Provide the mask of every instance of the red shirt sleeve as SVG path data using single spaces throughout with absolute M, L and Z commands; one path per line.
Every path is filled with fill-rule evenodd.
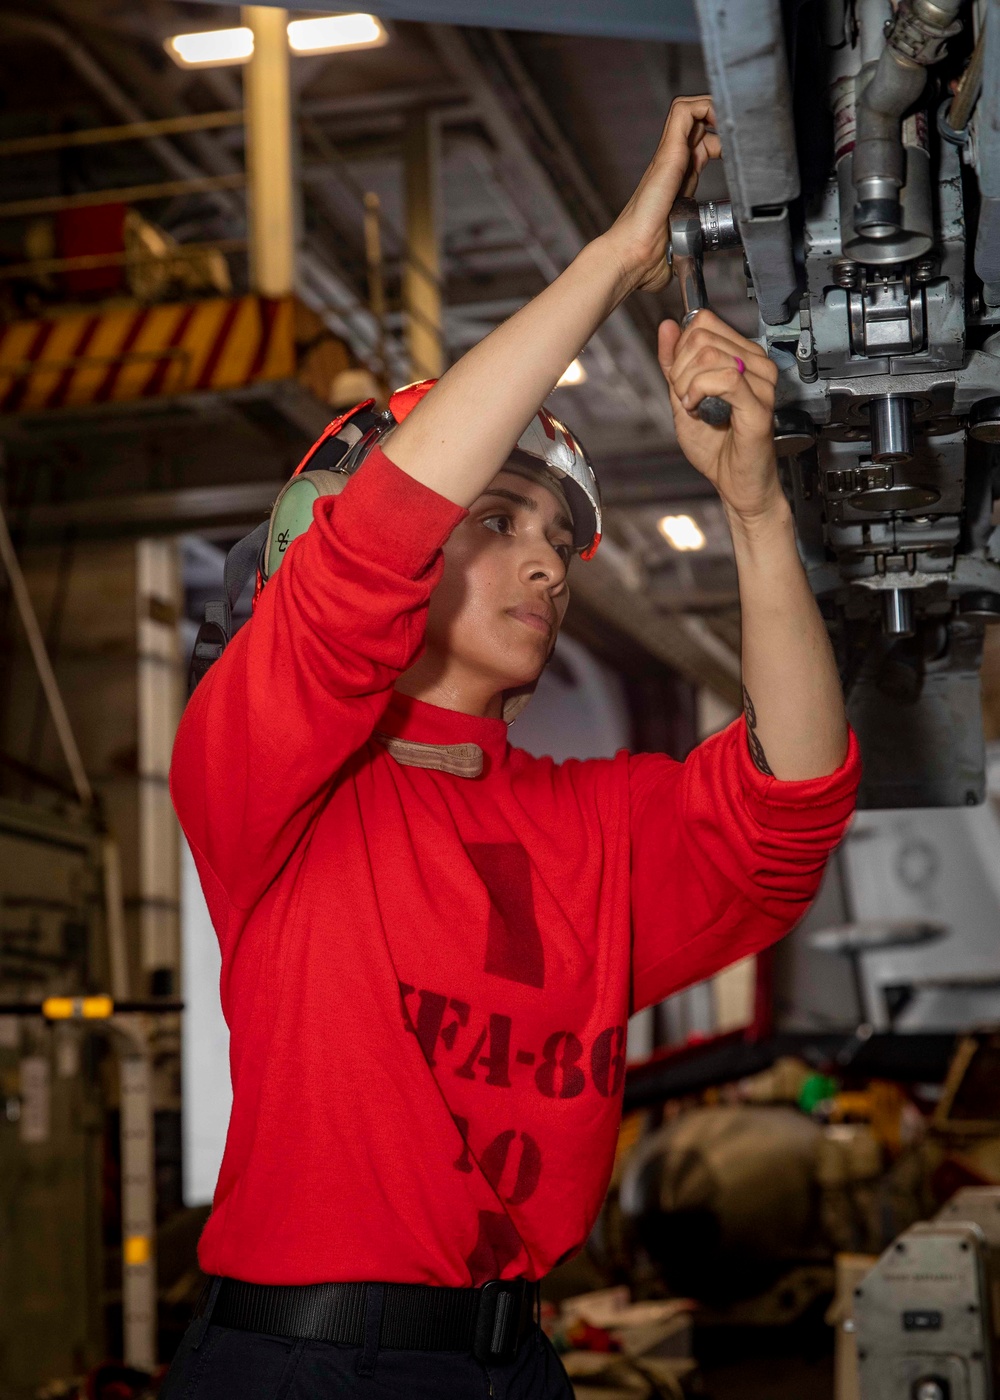
M 839 842 L 854 810 L 860 771 L 858 743 L 852 731 L 844 764 L 831 776 L 788 783 L 759 773 L 749 755 L 742 717 L 695 748 L 683 764 L 661 755 L 637 755 L 630 760 L 630 808 L 632 849 L 633 1009 L 639 1010 L 777 941 L 799 921 L 818 889 L 829 854 Z
M 171 773 L 171 794 L 186 836 L 233 903 L 245 908 L 256 902 L 302 838 L 339 768 L 371 735 L 399 675 L 413 662 L 422 647 L 428 599 L 442 571 L 441 546 L 466 512 L 404 473 L 376 448 L 338 496 L 318 499 L 311 527 L 291 544 L 277 573 L 264 588 L 254 614 L 199 685 L 182 718 L 175 745 Z

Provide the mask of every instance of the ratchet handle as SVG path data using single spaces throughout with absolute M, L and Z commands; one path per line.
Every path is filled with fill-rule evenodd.
M 731 416 L 731 405 L 726 401 L 716 396 L 708 396 L 699 403 L 697 411 L 699 418 L 708 425 L 719 427 L 729 426 Z M 682 329 L 687 329 L 696 316 L 701 307 L 696 307 L 686 313 L 682 320 Z
M 708 396 L 699 403 L 697 411 L 699 418 L 708 425 L 720 427 L 729 425 L 731 417 L 731 406 L 727 401 L 715 396 Z

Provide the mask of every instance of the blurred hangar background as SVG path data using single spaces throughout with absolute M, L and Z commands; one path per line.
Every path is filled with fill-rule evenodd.
M 373 16 L 171 0 L 0 1 L 0 649 L 0 1397 L 153 1395 L 201 1288 L 194 1252 L 224 1142 L 229 1079 L 214 940 L 165 782 L 194 635 L 231 543 L 265 516 L 280 486 L 335 411 L 441 370 L 544 286 L 621 208 L 647 164 L 673 96 L 707 88 L 694 10 L 682 1 L 395 0 Z M 852 1281 L 847 1256 L 872 1256 L 959 1187 L 1000 1181 L 992 1026 L 1000 1014 L 1000 651 L 990 635 L 983 675 L 990 801 L 970 810 L 866 812 L 857 821 L 808 919 L 775 954 L 733 969 L 632 1020 L 622 1150 L 608 1205 L 588 1249 L 548 1291 L 546 1323 L 573 1364 L 579 1395 L 833 1395 L 833 1340 Z M 654 349 L 656 323 L 680 309 L 673 290 L 631 299 L 569 367 L 551 402 L 587 444 L 602 480 L 608 529 L 597 559 L 576 574 L 566 635 L 513 739 L 533 752 L 588 758 L 629 746 L 684 754 L 738 713 L 740 629 L 735 570 L 720 506 L 678 451 Z M 757 328 L 739 251 L 718 255 L 706 270 L 713 308 L 747 334 Z M 850 1397 L 851 1358 L 838 1361 L 838 1400 Z M 721 168 L 705 175 L 703 197 L 726 195 Z M 976 1107 L 948 1116 L 965 1083 Z

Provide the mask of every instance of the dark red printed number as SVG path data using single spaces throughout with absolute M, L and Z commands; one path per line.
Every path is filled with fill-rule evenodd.
M 529 1134 L 510 1129 L 497 1136 L 482 1153 L 479 1163 L 484 1175 L 491 1186 L 507 1205 L 516 1206 L 523 1204 L 533 1195 L 541 1176 L 542 1156 L 538 1144 Z
M 530 860 L 525 849 L 515 842 L 467 845 L 467 852 L 490 898 L 486 935 L 485 972 L 502 978 L 541 989 L 545 982 L 544 947 L 535 912 Z
M 407 1030 L 415 1034 L 429 1066 L 433 1068 L 436 1064 L 435 1051 L 439 1039 L 449 1051 L 454 1047 L 455 1040 L 459 1027 L 467 1026 L 470 1012 L 469 1004 L 431 991 L 421 990 L 418 994 L 418 1005 L 415 1023 L 410 1013 L 407 999 L 413 995 L 415 988 L 399 982 L 404 1021 Z M 444 1024 L 445 1013 L 450 1008 L 456 1018 Z
M 454 997 L 399 982 L 404 1027 L 416 1037 L 429 1067 L 436 1068 L 440 1045 L 450 1052 L 455 1050 L 459 1031 L 469 1026 L 471 1005 Z M 573 1031 L 561 1030 L 548 1035 L 534 1076 L 537 1090 L 549 1098 L 575 1098 L 585 1090 L 587 1081 L 583 1065 L 584 1047 Z M 476 1081 L 479 1066 L 486 1070 L 484 1082 L 493 1087 L 511 1088 L 512 1017 L 492 1012 L 460 1065 L 452 1071 L 459 1078 Z M 590 1050 L 589 1067 L 595 1089 L 602 1097 L 613 1098 L 621 1092 L 626 1070 L 626 1027 L 619 1025 L 606 1028 L 596 1038 Z M 537 1056 L 522 1048 L 514 1056 L 515 1063 L 531 1068 Z
M 625 1075 L 625 1051 L 626 1035 L 624 1026 L 614 1026 L 603 1031 L 596 1039 L 592 1047 L 590 1061 L 592 1078 L 597 1091 L 605 1098 L 614 1097 L 621 1090 Z
M 484 1027 L 465 1061 L 455 1072 L 456 1076 L 467 1079 L 476 1079 L 475 1067 L 479 1065 L 487 1069 L 485 1083 L 497 1087 L 511 1088 L 509 1072 L 510 1048 L 512 1021 L 510 1017 L 494 1013 L 490 1015 L 488 1027 Z M 488 1050 L 484 1056 L 481 1052 L 488 1041 Z
M 473 1162 L 468 1143 L 469 1120 L 459 1115 L 453 1115 L 453 1119 L 463 1139 L 462 1151 L 459 1156 L 452 1164 L 454 1169 L 465 1174 L 471 1174 L 473 1170 Z
M 583 1046 L 578 1037 L 570 1031 L 557 1031 L 548 1037 L 543 1048 L 542 1062 L 536 1071 L 535 1078 L 536 1086 L 543 1095 L 553 1098 L 573 1098 L 582 1093 L 586 1085 L 585 1072 L 578 1066 L 583 1053 Z

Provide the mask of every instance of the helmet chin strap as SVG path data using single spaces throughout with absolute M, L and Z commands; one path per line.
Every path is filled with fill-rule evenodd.
M 538 684 L 538 678 L 526 686 L 504 692 L 502 711 L 502 718 L 508 725 L 512 724 L 523 711 L 531 699 Z
M 522 713 L 533 696 L 541 677 L 541 672 L 534 680 L 526 685 L 505 691 L 502 706 L 502 717 L 509 726 Z M 558 632 L 550 647 L 543 666 L 543 671 L 552 659 L 558 638 Z

